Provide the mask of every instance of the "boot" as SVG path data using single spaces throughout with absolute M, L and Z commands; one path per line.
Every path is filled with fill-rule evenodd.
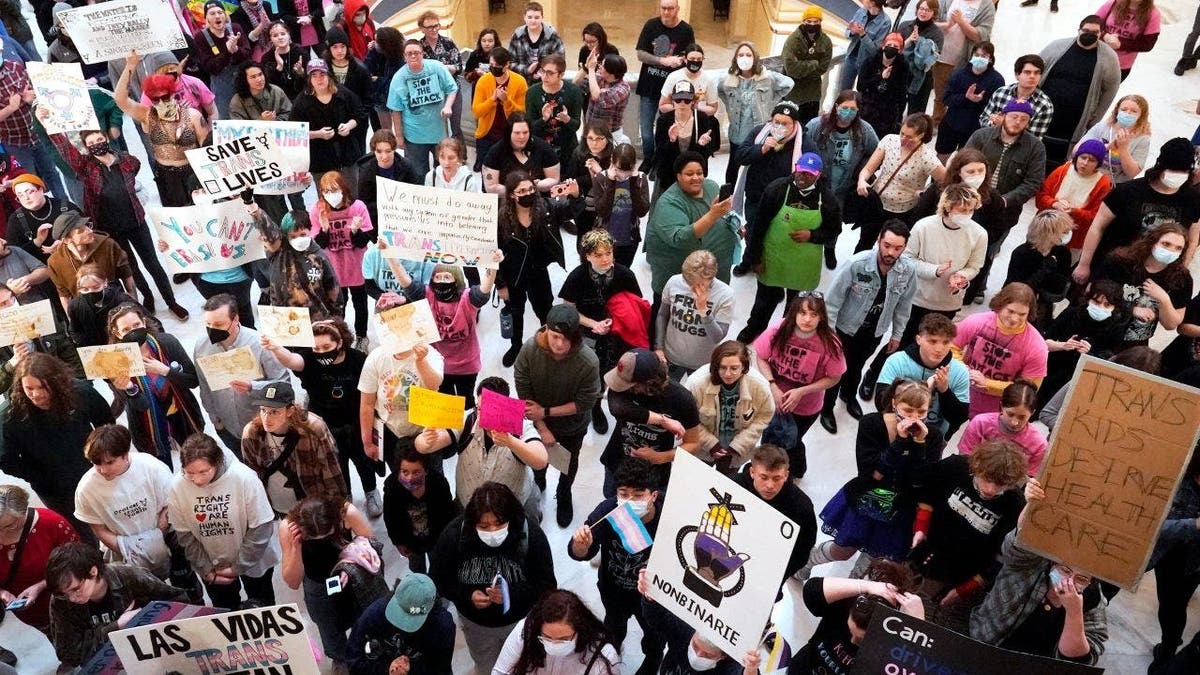
M 830 246 L 826 246 L 824 249 L 824 261 L 826 269 L 830 270 L 834 270 L 837 265 L 836 251 L 834 247 Z
M 521 347 L 521 344 L 514 344 L 506 351 L 502 358 L 502 363 L 504 367 L 508 368 L 513 366 Z
M 806 582 L 811 576 L 811 572 L 815 566 L 837 561 L 832 556 L 832 550 L 834 543 L 831 539 L 822 542 L 812 549 L 809 559 L 804 566 L 792 576 L 802 583 Z

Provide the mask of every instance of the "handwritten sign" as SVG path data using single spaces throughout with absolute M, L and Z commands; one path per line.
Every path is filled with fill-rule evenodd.
M 474 193 L 401 183 L 377 176 L 379 235 L 389 246 L 383 251 L 383 256 L 416 261 L 495 269 L 497 265 L 492 259 L 492 253 L 497 247 L 498 200 L 496 195 Z
M 1046 493 L 1045 500 L 1031 502 L 1018 542 L 1021 546 L 1129 590 L 1137 585 L 1200 431 L 1200 391 L 1086 355 L 1079 361 L 1068 397 L 1053 434 L 1039 479 Z
M 294 603 L 162 622 L 112 632 L 109 637 L 127 673 L 225 673 L 240 672 L 317 673 L 318 669 L 301 612 Z
M 16 305 L 0 310 L 0 347 L 7 347 L 19 342 L 57 333 L 53 310 L 49 300 L 42 300 L 28 305 Z
M 224 270 L 265 258 L 265 248 L 259 232 L 240 201 L 185 207 L 146 207 L 147 215 L 160 240 L 166 242 L 167 248 L 164 256 L 172 272 L 198 273 Z
M 89 129 L 101 129 L 91 102 L 80 63 L 44 63 L 30 60 L 26 66 L 38 103 L 38 117 L 48 134 L 52 134 Z
M 304 191 L 307 187 L 309 178 L 309 126 L 307 122 L 285 122 L 254 120 L 216 120 L 213 125 L 213 142 L 219 145 L 242 137 L 264 133 L 272 135 L 277 150 L 291 170 L 279 179 L 261 182 L 253 188 L 255 193 L 267 195 L 289 194 Z
M 314 337 L 309 309 L 305 307 L 279 307 L 258 305 L 259 317 L 257 326 L 261 334 L 272 339 L 279 345 L 313 348 L 314 344 Z
M 479 421 L 480 427 L 486 430 L 493 430 L 505 432 L 515 435 L 521 434 L 524 424 L 525 404 L 523 400 L 509 397 L 485 388 L 482 392 L 479 405 Z
M 250 382 L 263 378 L 264 374 L 258 361 L 248 346 L 244 346 L 229 351 L 197 357 L 196 364 L 205 378 L 211 391 L 216 391 L 229 388 L 232 381 L 240 380 Z
M 457 429 L 462 427 L 465 405 L 465 397 L 446 394 L 412 385 L 409 390 L 409 405 L 408 416 L 410 423 L 428 428 L 445 429 Z
M 293 173 L 289 157 L 280 151 L 274 140 L 274 134 L 262 131 L 217 144 L 185 151 L 188 160 L 206 193 L 215 198 L 227 197 L 238 194 L 248 189 L 256 191 L 261 184 L 282 179 L 285 175 Z
M 671 483 L 682 488 L 668 491 L 647 569 L 651 597 L 729 655 L 739 655 L 756 648 L 768 620 L 800 527 L 755 495 L 686 452 L 677 452 L 671 466 Z
M 77 351 L 88 379 L 98 379 L 111 380 L 121 377 L 139 377 L 147 374 L 139 345 L 132 343 L 116 343 L 112 344 L 83 347 L 78 347 Z
M 428 300 L 420 300 L 387 310 L 378 314 L 381 343 L 397 354 L 410 350 L 415 344 L 431 344 L 441 340 Z
M 56 16 L 65 33 L 69 35 L 82 61 L 88 65 L 125 57 L 135 48 L 142 55 L 189 47 L 177 20 L 166 0 L 114 0 L 109 2 L 66 10 Z
M 949 674 L 998 675 L 1101 675 L 1103 669 L 1066 661 L 1014 652 L 989 645 L 923 620 L 896 611 L 881 604 L 874 609 L 871 622 L 850 671 L 856 675 L 876 675 L 882 673 L 912 675 L 945 675 Z

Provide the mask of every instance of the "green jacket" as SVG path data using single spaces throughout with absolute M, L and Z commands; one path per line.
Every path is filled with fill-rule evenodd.
M 822 77 L 830 70 L 833 48 L 830 38 L 822 32 L 818 34 L 814 44 L 810 46 L 807 38 L 803 36 L 801 28 L 797 27 L 787 38 L 782 52 L 784 73 L 794 80 L 794 85 L 785 98 L 797 103 L 820 101 L 822 92 Z
M 577 411 L 574 415 L 549 417 L 544 420 L 552 434 L 563 437 L 584 434 L 590 422 L 593 406 L 601 395 L 599 364 L 596 354 L 591 348 L 581 342 L 562 360 L 553 359 L 546 344 L 544 333 L 540 331 L 524 343 L 514 363 L 514 381 L 517 397 L 545 407 L 552 407 L 574 402 Z

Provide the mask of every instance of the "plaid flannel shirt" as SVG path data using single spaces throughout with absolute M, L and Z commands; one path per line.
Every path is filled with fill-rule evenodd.
M 0 122 L 0 141 L 6 145 L 23 146 L 28 147 L 37 145 L 37 139 L 33 129 L 33 119 L 31 107 L 28 103 L 22 102 L 16 111 Z M 20 95 L 26 90 L 32 88 L 25 66 L 19 62 L 5 59 L 0 70 L 0 104 L 6 105 L 12 94 Z
M 1049 97 L 1039 87 L 1025 100 L 1034 108 L 1034 113 L 1027 130 L 1041 139 L 1047 131 L 1054 113 L 1054 106 Z M 1015 98 L 1018 85 L 1014 83 L 997 89 L 992 95 L 979 118 L 981 126 L 986 127 L 991 125 L 990 116 L 994 114 L 1000 114 L 1006 105 Z
M 312 430 L 312 435 L 300 434 L 296 449 L 287 462 L 288 469 L 295 473 L 306 497 L 348 495 L 339 464 L 336 445 L 331 433 L 322 419 L 309 412 L 308 423 Z M 266 470 L 278 456 L 266 439 L 267 432 L 251 422 L 242 437 L 241 446 L 244 463 L 255 471 L 264 480 Z

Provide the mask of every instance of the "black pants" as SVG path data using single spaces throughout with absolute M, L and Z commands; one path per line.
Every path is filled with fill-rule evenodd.
M 735 162 L 733 158 L 738 150 L 744 143 L 741 144 L 730 141 L 729 155 L 729 159 L 725 176 L 725 182 L 731 184 L 735 184 L 741 166 Z M 747 139 L 747 142 L 753 144 L 753 139 Z
M 505 304 L 511 313 L 513 320 L 513 335 L 510 343 L 519 349 L 524 340 L 523 330 L 526 300 L 530 303 L 537 318 L 543 323 L 554 301 L 554 297 L 547 268 L 531 268 L 526 270 L 520 286 L 510 285 L 507 289 L 509 297 Z
M 347 489 L 347 495 L 352 494 L 351 479 L 349 471 L 350 463 L 353 462 L 363 487 L 364 493 L 373 492 L 377 487 L 377 474 L 382 472 L 382 461 L 375 461 L 366 456 L 363 446 L 359 425 L 356 421 L 350 424 L 331 428 L 331 433 L 334 439 L 337 450 L 339 463 Z
M 856 223 L 859 233 L 859 240 L 854 249 L 855 253 L 870 249 L 875 243 L 879 236 L 884 221 L 892 219 L 899 219 L 911 228 L 917 219 L 916 214 L 916 207 L 908 211 L 899 213 L 883 210 L 877 222 L 866 222 Z
M 657 672 L 656 666 L 660 663 L 665 649 L 665 642 L 658 631 L 652 629 L 642 616 L 640 595 L 636 592 L 612 590 L 601 594 L 602 603 L 605 609 L 603 624 L 609 631 L 614 643 L 620 652 L 628 631 L 629 618 L 635 618 L 642 631 L 641 648 L 646 658 L 639 672 Z
M 1200 583 L 1200 572 L 1188 570 L 1186 564 L 1186 554 L 1182 547 L 1177 547 L 1163 556 L 1154 569 L 1156 577 L 1156 592 L 1159 604 L 1158 616 L 1162 637 L 1161 642 L 1174 650 L 1182 643 L 1182 637 L 1187 621 L 1187 606 Z
M 205 582 L 204 587 L 208 594 L 213 607 L 235 610 L 239 609 L 241 605 L 241 591 L 244 586 L 246 593 L 247 601 L 258 603 L 262 606 L 268 606 L 276 604 L 272 579 L 274 568 L 270 568 L 261 577 L 254 577 L 247 575 L 242 575 L 229 584 L 214 584 Z
M 356 286 L 342 286 L 340 290 L 339 303 L 342 308 L 342 317 L 345 318 L 345 308 L 347 304 L 347 294 L 352 299 L 355 315 L 354 326 L 355 334 L 358 338 L 367 335 L 368 321 L 367 301 L 368 297 L 365 284 Z
M 652 350 L 656 348 L 657 328 L 658 317 L 662 304 L 662 292 L 653 293 L 653 297 L 651 300 L 651 306 L 650 319 L 648 329 L 648 338 L 650 347 Z M 604 373 L 601 373 L 602 378 Z
M 149 284 L 139 268 L 138 260 L 153 279 L 161 296 L 168 306 L 175 305 L 176 301 L 170 280 L 159 262 L 157 249 L 148 229 L 144 224 L 140 223 L 130 231 L 110 234 L 128 256 L 135 283 L 143 298 L 143 305 L 152 312 L 154 311 L 154 298 Z
M 1185 59 L 1189 59 L 1193 62 L 1193 66 L 1200 57 L 1200 51 L 1195 50 L 1198 39 L 1200 39 L 1200 6 L 1198 6 L 1191 31 L 1185 38 L 1182 57 Z
M 233 283 L 213 283 L 203 280 L 199 274 L 192 276 L 193 283 L 200 294 L 205 300 L 219 294 L 225 293 L 233 296 L 237 302 L 240 324 L 254 330 L 255 324 L 251 294 L 252 281 L 248 279 Z
M 153 176 L 159 191 L 161 204 L 165 207 L 179 207 L 192 205 L 192 191 L 201 187 L 200 183 L 190 165 L 178 166 L 169 166 L 155 163 L 154 167 Z
M 475 390 L 478 373 L 456 375 L 444 374 L 439 390 L 440 393 L 461 396 L 467 400 L 465 406 L 467 410 L 475 408 Z
M 820 109 L 820 100 L 813 100 L 796 103 L 800 117 L 799 122 L 801 126 L 806 125 L 809 121 L 818 116 Z
M 556 436 L 557 443 L 570 452 L 570 462 L 567 475 L 561 474 L 556 489 L 556 493 L 561 499 L 563 495 L 570 493 L 578 468 L 579 457 L 583 441 L 586 434 L 586 428 L 583 433 L 567 436 Z M 546 484 L 547 467 L 539 470 L 534 470 L 535 483 L 544 491 Z
M 802 478 L 807 470 L 806 446 L 803 439 L 807 432 L 818 418 L 819 414 L 805 415 L 793 414 L 797 429 L 797 438 L 794 446 L 787 449 L 789 460 L 789 474 L 791 478 Z
M 766 285 L 758 280 L 755 299 L 745 327 L 738 335 L 737 340 L 749 346 L 765 330 L 779 305 L 785 298 L 789 305 L 799 292 L 796 290 Z
M 846 371 L 838 382 L 824 392 L 823 412 L 832 412 L 839 392 L 844 400 L 852 400 L 861 381 L 863 368 L 868 359 L 878 346 L 880 338 L 875 336 L 876 324 L 865 324 L 852 336 L 837 330 L 837 335 L 842 345 L 843 354 L 846 364 Z
M 985 261 L 979 272 L 967 288 L 964 303 L 970 303 L 977 297 L 985 293 L 989 274 L 994 260 L 998 254 L 1003 244 L 1011 231 L 1011 227 L 1001 230 L 987 230 L 987 243 Z
M 926 315 L 936 313 L 953 320 L 958 310 L 949 311 L 933 310 L 921 307 L 914 304 L 911 309 L 911 314 L 902 336 L 897 351 L 901 351 L 914 343 L 920 322 Z M 881 350 L 872 362 L 867 372 L 863 377 L 864 381 L 870 383 L 873 388 L 876 383 L 884 363 L 890 355 L 886 350 Z
M 635 259 L 638 248 L 638 242 L 626 245 L 618 245 L 614 246 L 614 258 L 616 262 L 626 267 L 631 267 Z M 581 260 L 581 262 L 586 262 L 586 260 Z

